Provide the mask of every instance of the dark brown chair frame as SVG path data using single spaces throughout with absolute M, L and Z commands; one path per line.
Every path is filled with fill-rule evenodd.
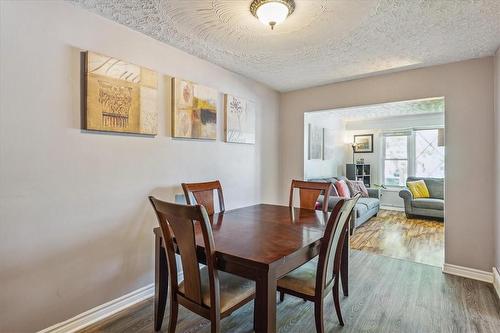
M 289 207 L 293 207 L 293 197 L 294 189 L 299 188 L 300 208 L 311 209 L 315 209 L 317 200 L 320 194 L 323 194 L 324 196 L 322 207 L 322 211 L 327 212 L 328 210 L 328 201 L 331 189 L 332 189 L 332 182 L 317 182 L 297 180 L 292 180 L 290 190 L 289 203 Z
M 328 221 L 321 243 L 318 261 L 316 277 L 315 295 L 313 296 L 293 290 L 283 288 L 278 286 L 279 295 L 282 302 L 286 293 L 315 303 L 314 309 L 316 328 L 317 333 L 324 333 L 323 306 L 324 299 L 332 289 L 335 308 L 340 325 L 344 325 L 340 307 L 339 294 L 339 289 L 340 267 L 341 263 L 343 246 L 349 225 L 350 216 L 353 212 L 353 209 L 360 196 L 360 192 L 351 199 L 342 199 L 337 203 L 332 212 Z M 336 244 L 332 244 L 336 234 L 339 236 Z M 332 246 L 334 246 L 334 252 L 332 252 Z M 334 256 L 332 264 L 332 255 Z
M 215 267 L 215 246 L 209 217 L 205 208 L 200 205 L 189 206 L 165 202 L 150 196 L 149 199 L 154 209 L 158 219 L 165 244 L 168 264 L 171 289 L 169 323 L 168 332 L 175 333 L 179 304 L 201 316 L 211 321 L 211 332 L 218 332 L 220 328 L 220 320 L 227 316 L 240 307 L 254 299 L 255 295 L 248 297 L 224 312 L 220 312 L 220 290 L 218 273 Z M 210 308 L 203 304 L 202 298 L 201 275 L 197 255 L 197 247 L 195 237 L 198 225 L 203 237 L 209 280 L 210 298 Z M 184 293 L 180 293 L 177 277 L 176 252 L 180 253 L 184 276 Z
M 219 181 L 217 180 L 214 181 L 198 183 L 181 183 L 183 189 L 187 204 L 192 205 L 190 193 L 192 193 L 196 201 L 196 204 L 203 205 L 207 211 L 208 215 L 213 215 L 215 211 L 214 204 L 214 196 L 213 191 L 217 190 L 220 212 L 224 212 L 225 208 L 222 187 Z

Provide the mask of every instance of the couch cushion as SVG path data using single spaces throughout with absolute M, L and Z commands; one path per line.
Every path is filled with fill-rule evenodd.
M 368 207 L 366 205 L 357 203 L 355 206 L 356 216 L 358 219 L 359 217 L 364 215 L 368 211 Z
M 377 198 L 368 198 L 363 197 L 359 198 L 357 203 L 356 206 L 359 205 L 363 205 L 367 207 L 367 209 L 372 209 L 378 207 L 380 203 L 380 200 Z
M 428 189 L 431 198 L 442 199 L 444 199 L 444 179 L 440 178 L 433 178 L 413 177 L 407 177 L 407 182 L 411 181 L 420 180 L 424 180 Z
M 413 199 L 411 203 L 413 207 L 418 208 L 427 209 L 444 210 L 444 200 L 440 199 L 428 198 L 421 198 L 417 199 Z

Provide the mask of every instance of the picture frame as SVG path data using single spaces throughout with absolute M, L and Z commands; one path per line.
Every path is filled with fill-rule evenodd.
M 373 134 L 364 134 L 362 135 L 354 135 L 354 153 L 373 153 Z
M 324 128 L 319 127 L 308 123 L 308 160 L 323 160 L 324 156 Z

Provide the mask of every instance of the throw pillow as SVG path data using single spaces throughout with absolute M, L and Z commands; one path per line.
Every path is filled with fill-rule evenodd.
M 407 186 L 412 194 L 414 198 L 429 198 L 430 196 L 428 189 L 424 181 L 425 180 L 419 180 L 417 181 L 407 182 Z
M 349 188 L 351 195 L 353 196 L 358 193 L 361 193 L 361 196 L 364 197 L 369 197 L 368 192 L 364 183 L 362 182 L 364 181 L 357 181 L 347 180 L 347 184 Z
M 334 185 L 338 193 L 339 197 L 343 197 L 350 198 L 350 192 L 348 187 L 345 181 L 341 180 L 340 180 L 336 182 L 335 183 Z

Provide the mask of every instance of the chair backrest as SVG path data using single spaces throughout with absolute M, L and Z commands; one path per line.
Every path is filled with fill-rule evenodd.
M 152 204 L 157 216 L 165 243 L 168 261 L 172 290 L 175 294 L 178 290 L 177 271 L 175 253 L 177 248 L 180 255 L 182 268 L 184 277 L 184 296 L 190 301 L 202 306 L 202 297 L 201 276 L 197 254 L 196 235 L 196 229 L 200 228 L 202 233 L 204 244 L 206 260 L 209 276 L 209 281 L 211 300 L 211 306 L 218 307 L 220 303 L 219 286 L 217 272 L 214 267 L 215 262 L 214 255 L 215 249 L 212 231 L 208 215 L 205 208 L 199 204 L 193 206 L 170 203 L 162 201 L 150 196 L 149 199 Z
M 330 193 L 332 186 L 332 182 L 317 182 L 296 180 L 292 180 L 290 190 L 289 203 L 289 207 L 293 207 L 293 196 L 295 188 L 299 189 L 300 208 L 311 209 L 315 209 L 318 198 L 320 194 L 324 195 L 322 206 L 322 209 L 325 213 L 328 209 L 328 201 Z
M 332 212 L 328 221 L 321 244 L 318 263 L 318 268 L 316 286 L 316 291 L 317 293 L 328 285 L 332 280 L 334 276 L 338 276 L 339 272 L 343 246 L 348 229 L 350 217 L 357 202 L 361 194 L 357 193 L 352 199 L 342 199 L 337 203 Z
M 220 212 L 224 212 L 225 209 L 224 202 L 222 187 L 219 181 L 217 180 L 215 181 L 199 183 L 181 183 L 185 195 L 187 204 L 191 205 L 192 203 L 190 194 L 192 194 L 197 204 L 204 206 L 207 211 L 208 215 L 213 215 L 215 211 L 214 204 L 214 190 L 217 190 L 219 205 Z

